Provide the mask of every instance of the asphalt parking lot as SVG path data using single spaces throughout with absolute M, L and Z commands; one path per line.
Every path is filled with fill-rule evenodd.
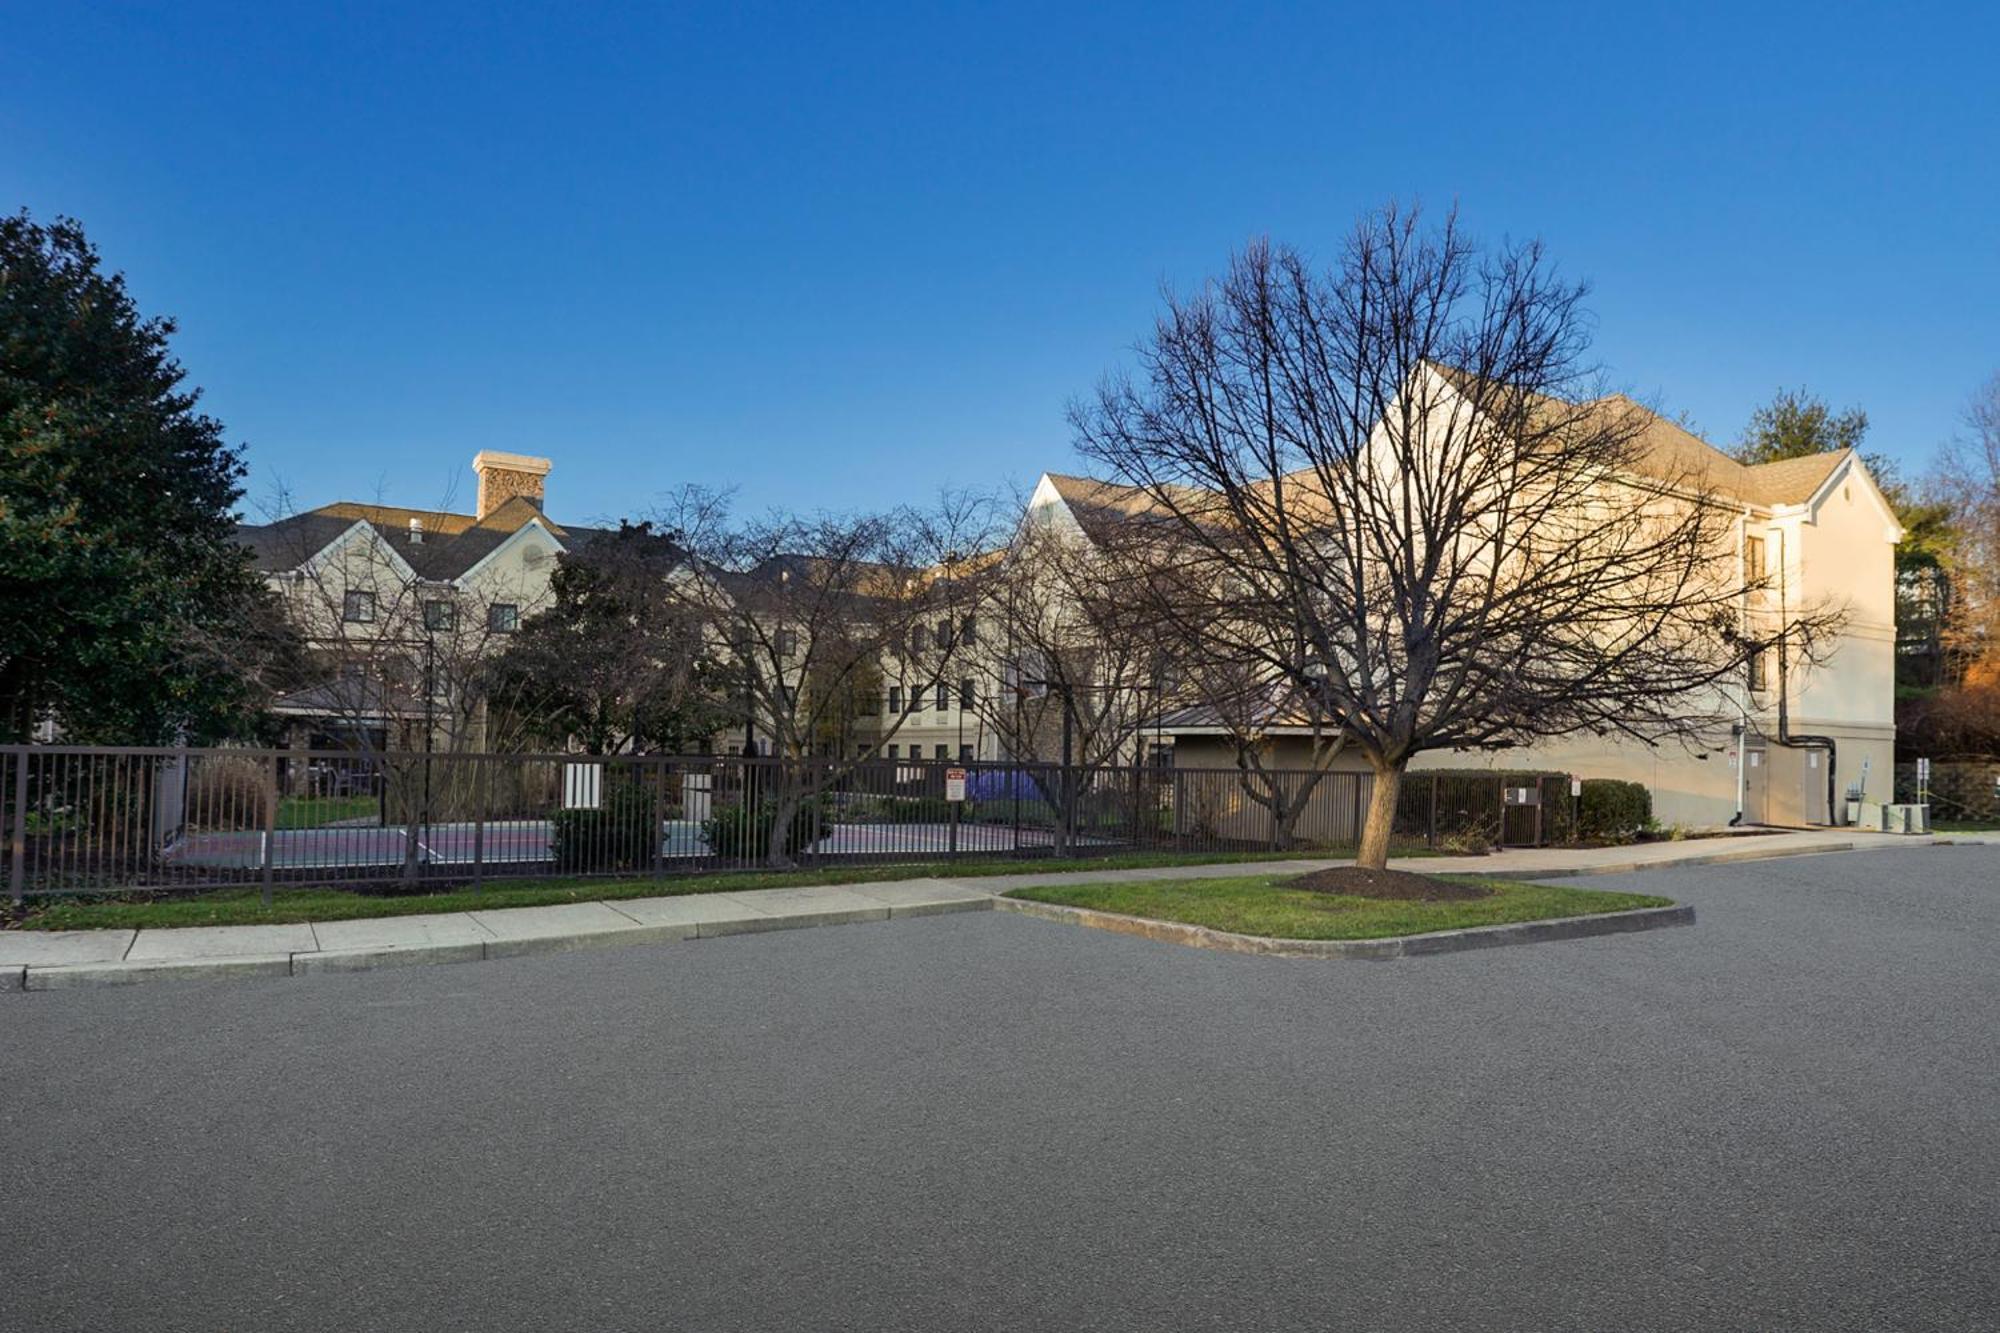
M 1937 847 L 1601 878 L 1696 904 L 1697 927 L 1386 963 L 1265 959 L 1207 952 L 1001 914 L 967 914 L 503 962 L 338 976 L 0 996 L 1 1323 L 19 1329 L 1691 1329 L 1995 1328 L 2000 1312 L 2000 848 Z

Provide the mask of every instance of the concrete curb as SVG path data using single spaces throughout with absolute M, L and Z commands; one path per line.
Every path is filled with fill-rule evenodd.
M 1384 960 L 1624 933 L 1695 924 L 1693 907 L 1679 905 L 1479 927 L 1379 939 L 1351 940 L 1295 940 L 1239 934 L 1202 927 L 1020 899 L 996 898 L 995 909 L 1067 924 L 1077 925 L 1169 943 L 1233 953 L 1290 958 Z
M 1789 848 L 1753 848 L 1666 860 L 1640 861 L 1543 870 L 1525 869 L 1486 873 L 1491 877 L 1527 880 L 1540 880 L 1631 873 L 1829 854 L 1859 850 L 1859 844 L 1850 841 Z M 1440 871 L 1441 874 L 1477 872 Z
M 350 973 L 390 968 L 439 965 L 683 941 L 758 932 L 888 920 L 960 911 L 991 911 L 994 899 L 987 896 L 977 899 L 884 904 L 776 914 L 757 912 L 719 920 L 665 924 L 634 923 L 628 928 L 597 928 L 480 942 L 306 951 L 276 954 L 42 965 L 9 965 L 0 970 L 0 991 L 43 991 L 164 981 Z
M 749 891 L 735 912 L 706 913 L 731 895 L 668 895 L 686 907 L 669 914 L 682 919 L 646 919 L 639 900 L 607 900 L 592 905 L 631 924 L 596 922 L 580 929 L 556 928 L 483 939 L 279 952 L 267 943 L 262 954 L 212 954 L 178 959 L 125 957 L 139 934 L 130 930 L 100 932 L 110 947 L 62 962 L 0 963 L 0 992 L 35 991 L 156 981 L 353 972 L 624 946 L 992 908 L 1185 944 L 1233 952 L 1296 957 L 1391 958 L 1693 924 L 1692 908 L 1670 907 L 1368 941 L 1280 941 L 1003 897 L 1005 876 L 993 880 L 941 878 L 831 886 L 840 904 L 763 909 L 812 894 L 810 890 Z M 1489 875 L 1525 881 L 1629 873 L 1902 846 L 1995 845 L 1999 838 L 1946 833 L 1880 843 L 1846 840 L 1738 849 L 1671 859 L 1548 868 L 1456 868 L 1430 859 L 1414 867 L 1419 873 Z M 1147 877 L 1145 871 L 1094 874 L 1085 870 L 1068 877 L 1079 883 Z M 1233 862 L 1186 868 L 1191 878 L 1229 874 Z M 499 915 L 547 911 L 542 908 L 496 909 Z M 1299 864 L 1337 864 L 1307 859 Z

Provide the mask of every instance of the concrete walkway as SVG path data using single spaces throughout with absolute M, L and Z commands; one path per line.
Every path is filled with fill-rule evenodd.
M 847 885 L 694 894 L 441 914 L 395 916 L 305 924 L 54 932 L 0 931 L 0 990 L 41 990 L 158 980 L 303 974 L 470 961 L 961 911 L 991 910 L 995 896 L 1013 889 L 1065 883 L 1128 882 L 1266 873 L 1301 873 L 1346 862 L 1303 858 L 1298 860 L 1091 871 L 1035 872 L 954 880 L 929 878 Z M 1391 867 L 1419 872 L 1545 878 L 1869 849 L 1915 848 L 1948 842 L 2000 841 L 1995 835 L 1898 836 L 1835 829 L 1597 849 L 1516 849 L 1474 858 L 1413 858 L 1392 860 Z

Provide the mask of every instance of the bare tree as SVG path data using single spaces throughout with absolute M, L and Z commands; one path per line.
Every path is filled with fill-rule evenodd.
M 984 620 L 1001 663 L 1003 689 L 982 702 L 981 721 L 998 735 L 1009 754 L 1027 759 L 1063 759 L 1089 768 L 1117 763 L 1127 756 L 1140 727 L 1158 714 L 1165 662 L 1156 638 L 1120 599 L 1113 565 L 1096 545 L 1051 527 L 1024 524 L 985 586 Z
M 1950 596 L 1942 618 L 1944 644 L 1954 666 L 1953 677 L 2000 681 L 2000 373 L 1993 375 L 1973 397 L 1965 412 L 1966 431 L 1945 447 L 1930 485 L 1933 499 L 1952 506 L 1951 539 L 1945 560 Z
M 1032 510 L 983 572 L 979 584 L 980 642 L 999 688 L 980 691 L 973 703 L 981 728 L 996 736 L 1008 757 L 1050 766 L 1029 770 L 1057 818 L 1057 854 L 1067 852 L 1080 798 L 1099 769 L 1138 760 L 1138 733 L 1161 713 L 1167 660 L 1151 627 L 1120 598 L 1114 558 L 1086 533 L 1051 523 Z
M 775 515 L 732 524 L 709 496 L 688 491 L 662 520 L 686 546 L 689 560 L 670 588 L 686 614 L 701 620 L 731 665 L 731 677 L 716 699 L 745 737 L 745 750 L 767 750 L 781 762 L 771 766 L 769 862 L 791 864 L 787 831 L 796 812 L 838 785 L 901 728 L 905 714 L 883 710 L 884 688 L 910 694 L 945 683 L 969 647 L 956 631 L 978 604 L 973 555 L 986 548 L 992 506 L 976 497 L 949 496 L 933 508 L 866 515 Z M 704 511 L 698 523 L 679 517 L 695 507 Z
M 1319 693 L 1301 691 L 1289 680 L 1275 676 L 1263 662 L 1221 656 L 1218 641 L 1205 639 L 1189 646 L 1188 659 L 1175 675 L 1182 695 L 1197 700 L 1180 714 L 1181 718 L 1219 727 L 1229 740 L 1241 790 L 1270 816 L 1272 851 L 1292 847 L 1298 823 L 1346 746 L 1346 733 L 1326 713 Z M 1303 764 L 1295 751 L 1278 752 L 1278 739 L 1302 741 Z
M 1821 620 L 1801 614 L 1781 625 L 1748 614 L 1733 508 L 1715 501 L 1702 460 L 1652 448 L 1636 404 L 1597 393 L 1582 305 L 1585 289 L 1558 277 L 1538 242 L 1481 250 L 1448 218 L 1436 231 L 1394 208 L 1362 220 L 1325 273 L 1294 251 L 1258 243 L 1236 258 L 1225 278 L 1169 306 L 1140 352 L 1141 377 L 1110 380 L 1072 414 L 1081 452 L 1147 495 L 1155 557 L 1203 595 L 1155 599 L 1150 609 L 1166 634 L 1211 640 L 1311 700 L 1365 758 L 1375 776 L 1358 858 L 1365 867 L 1385 864 L 1402 774 L 1416 753 L 1443 748 L 1498 747 L 1589 731 L 1648 742 L 1705 736 L 1734 713 L 1728 696 L 1750 654 L 1784 637 L 1805 652 Z
M 270 521 L 252 533 L 280 606 L 304 647 L 274 705 L 278 714 L 325 725 L 338 746 L 355 754 L 354 772 L 379 777 L 389 817 L 415 825 L 454 815 L 472 801 L 473 767 L 431 764 L 423 757 L 433 750 L 506 747 L 513 738 L 502 733 L 523 712 L 497 693 L 491 665 L 547 596 L 546 578 L 493 582 L 425 573 L 425 534 L 438 534 L 454 516 L 442 509 L 427 513 L 398 537 L 385 531 L 381 523 L 339 507 L 298 513 L 279 496 Z M 403 873 L 414 876 L 420 857 L 417 836 L 407 840 Z M 298 771 L 290 779 L 297 785 L 318 781 L 314 772 Z M 353 774 L 328 774 L 336 782 Z

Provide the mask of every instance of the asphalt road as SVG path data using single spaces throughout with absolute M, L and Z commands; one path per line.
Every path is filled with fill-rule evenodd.
M 1205 952 L 1005 915 L 964 915 L 467 966 L 298 979 L 0 996 L 0 1322 L 12 1329 L 1694 1329 L 1996 1328 L 2000 1311 L 2000 849 L 1937 848 L 1619 877 L 1698 905 L 1698 927 L 1389 963 L 1268 960 Z

